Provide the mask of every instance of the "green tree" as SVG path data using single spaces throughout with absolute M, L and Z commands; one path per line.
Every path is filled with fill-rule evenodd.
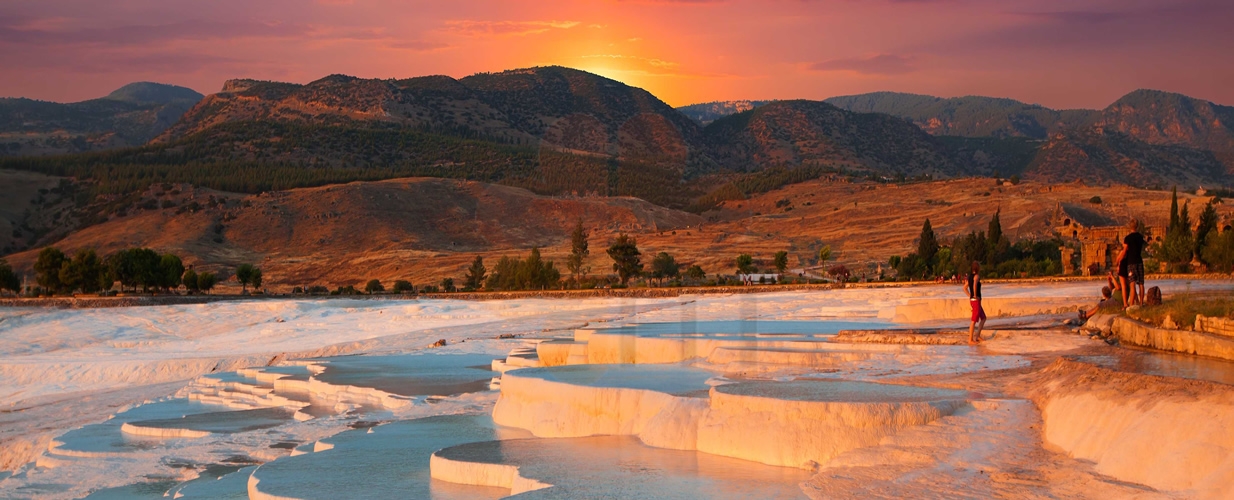
M 72 259 L 64 262 L 59 272 L 59 277 L 62 287 L 67 291 L 79 289 L 85 293 L 95 293 L 100 290 L 102 279 L 101 275 L 105 267 L 102 261 L 93 249 L 80 249 Z
M 577 223 L 571 235 L 571 252 L 567 261 L 567 267 L 577 281 L 581 275 L 586 274 L 587 270 L 584 265 L 585 258 L 589 255 L 588 241 L 589 233 L 583 226 L 581 218 Z
M 1202 263 L 1208 264 L 1203 255 L 1203 251 L 1211 234 L 1215 235 L 1219 221 L 1218 216 L 1214 202 L 1215 199 L 1209 201 L 1199 217 L 1195 235 L 1195 255 L 1199 257 Z
M 673 257 L 666 252 L 659 252 L 652 262 L 652 277 L 658 280 L 662 284 L 665 279 L 672 279 L 679 276 L 679 266 Z
M 1179 224 L 1179 209 L 1177 191 L 1177 186 L 1174 186 L 1172 190 L 1170 213 L 1170 217 L 1167 229 L 1167 234 L 1175 229 Z
M 481 256 L 477 255 L 468 270 L 464 278 L 464 289 L 478 290 L 483 286 L 487 272 Z
M 246 263 L 237 267 L 235 274 L 236 279 L 242 286 L 242 292 L 247 292 L 247 287 L 252 281 L 253 275 L 256 268 L 251 264 Z
M 922 260 L 926 262 L 931 262 L 939 249 L 939 245 L 929 219 L 925 219 L 919 238 L 917 256 Z
M 706 274 L 704 270 L 698 265 L 696 264 L 689 267 L 686 272 L 686 276 L 692 279 L 697 280 L 701 280 L 705 278 Z
M 741 254 L 735 259 L 737 274 L 754 274 L 757 270 L 753 263 L 753 259 L 751 255 L 747 254 Z
M 788 252 L 783 250 L 775 253 L 773 261 L 777 272 L 782 274 L 786 271 L 788 264 Z
M 0 257 L 0 291 L 4 290 L 8 290 L 14 293 L 20 293 L 21 283 L 20 279 L 6 260 Z
M 1157 249 L 1157 254 L 1160 259 L 1168 263 L 1176 270 L 1181 270 L 1186 268 L 1193 258 L 1195 247 L 1195 242 L 1190 223 L 1188 206 L 1184 204 L 1181 210 L 1176 214 L 1171 214 L 1172 226 L 1167 229 L 1167 234 Z
M 185 271 L 181 278 L 181 281 L 189 292 L 196 292 L 199 290 L 198 275 L 191 267 Z
M 442 279 L 439 286 L 445 292 L 451 293 L 456 291 L 454 279 L 450 277 L 447 277 Z
M 986 235 L 987 241 L 986 264 L 991 267 L 997 266 L 1008 253 L 1011 246 L 1009 240 L 1004 235 L 1001 228 L 1000 215 L 1001 210 L 996 210 L 989 223 Z
M 1212 271 L 1229 273 L 1234 271 L 1234 230 L 1228 230 L 1220 234 L 1213 234 L 1208 237 L 1201 255 Z
M 54 293 L 63 291 L 63 286 L 60 280 L 60 270 L 66 260 L 66 256 L 58 249 L 54 247 L 46 247 L 39 252 L 34 268 L 36 275 L 36 281 L 40 287 L 44 288 L 50 293 Z
M 166 290 L 174 289 L 180 286 L 182 277 L 185 271 L 182 261 L 178 256 L 169 253 L 161 256 L 158 268 L 159 280 L 159 285 Z
M 406 280 L 396 280 L 392 287 L 392 291 L 396 293 L 414 293 L 414 286 L 410 281 Z
M 208 293 L 213 289 L 217 282 L 217 278 L 215 274 L 211 272 L 203 272 L 198 275 L 198 288 L 202 291 Z
M 641 254 L 637 247 L 636 239 L 623 233 L 618 235 L 615 241 L 607 250 L 608 256 L 614 261 L 613 270 L 617 272 L 622 285 L 626 285 L 631 277 L 638 276 L 642 271 Z
M 261 289 L 263 282 L 263 271 L 259 268 L 254 267 L 251 279 L 251 283 L 255 290 Z
M 829 245 L 825 245 L 818 251 L 818 257 L 820 265 L 825 265 L 827 261 L 833 257 L 831 248 Z
M 365 284 L 364 290 L 366 293 L 371 294 L 385 291 L 384 287 L 378 279 L 371 279 Z

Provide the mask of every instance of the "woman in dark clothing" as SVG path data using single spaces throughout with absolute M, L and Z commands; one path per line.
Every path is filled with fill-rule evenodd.
M 981 281 L 979 275 L 980 265 L 978 261 L 973 261 L 972 265 L 971 272 L 968 276 L 964 286 L 965 291 L 969 298 L 972 311 L 970 327 L 970 344 L 976 344 L 980 342 L 981 338 L 981 331 L 984 327 L 987 318 L 981 304 Z
M 1147 242 L 1142 234 L 1138 232 L 1138 220 L 1132 219 L 1128 225 L 1130 232 L 1123 240 L 1123 248 L 1118 257 L 1117 262 L 1122 291 L 1123 304 L 1124 308 L 1133 305 L 1141 304 L 1144 296 L 1144 275 L 1143 250 Z

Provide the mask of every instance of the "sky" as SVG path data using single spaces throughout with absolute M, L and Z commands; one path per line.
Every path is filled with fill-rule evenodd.
M 718 100 L 821 98 L 883 90 L 944 96 L 983 95 L 1013 98 L 1054 108 L 1102 108 L 1133 89 L 1148 88 L 1177 92 L 1234 106 L 1234 0 L 434 0 L 3 0 L 0 4 L 0 95 L 66 102 L 98 97 L 134 80 L 184 85 L 206 94 L 217 92 L 228 78 L 249 78 L 306 83 L 337 72 L 365 78 L 402 78 L 440 73 L 458 78 L 476 73 L 545 65 L 562 65 L 590 71 L 648 90 L 673 106 Z

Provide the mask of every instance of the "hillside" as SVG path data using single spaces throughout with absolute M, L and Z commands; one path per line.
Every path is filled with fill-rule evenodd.
M 1020 137 L 1044 139 L 1052 133 L 1081 126 L 1090 120 L 1097 112 L 1090 110 L 1067 110 L 1059 111 L 1010 99 L 975 96 L 948 98 L 890 92 L 873 93 L 829 98 L 825 102 L 850 111 L 868 113 L 883 113 L 907 119 L 933 135 L 976 137 Z
M 1141 89 L 1127 94 L 1103 110 L 1092 122 L 1095 127 L 1120 132 L 1151 145 L 1181 146 L 1201 151 L 1208 151 L 1224 165 L 1225 174 L 1234 176 L 1234 107 L 1220 105 L 1179 94 Z
M 75 103 L 57 103 L 21 98 L 0 98 L 0 156 L 35 156 L 92 151 L 142 145 L 158 135 L 177 121 L 189 108 L 202 99 L 202 95 L 190 89 L 168 85 L 141 82 L 127 85 L 104 97 Z
M 706 126 L 718 119 L 750 110 L 775 101 L 767 100 L 738 100 L 736 101 L 716 101 L 689 105 L 675 108 L 680 112 L 701 125 Z
M 902 175 L 910 177 L 928 175 L 941 177 L 972 174 L 967 165 L 956 164 L 949 156 L 943 145 L 908 122 L 888 115 L 868 113 L 853 113 L 822 102 L 798 100 L 777 102 L 717 120 L 704 130 L 716 162 L 734 170 L 755 170 L 772 166 L 824 166 L 847 170 L 865 171 L 885 175 Z
M 535 195 L 522 189 L 487 184 L 439 179 L 415 178 L 290 190 L 249 196 L 178 186 L 166 191 L 158 188 L 145 195 L 159 203 L 73 233 L 55 244 L 67 253 L 88 246 L 105 255 L 129 246 L 146 246 L 183 255 L 187 264 L 227 273 L 241 262 L 255 262 L 265 267 L 273 285 L 316 284 L 353 284 L 364 278 L 412 279 L 422 284 L 445 269 L 464 268 L 477 253 L 496 259 L 503 255 L 525 254 L 530 247 L 561 247 L 578 220 L 598 232 L 672 230 L 702 223 L 699 217 L 630 198 L 554 198 Z M 7 257 L 16 268 L 30 270 L 37 252 L 32 250 Z
M 179 186 L 152 189 L 145 198 L 160 201 L 151 209 L 141 209 L 69 235 L 55 245 L 68 252 L 91 246 L 106 254 L 128 246 L 146 246 L 184 256 L 187 264 L 230 276 L 238 263 L 253 262 L 264 268 L 269 289 L 285 291 L 296 285 L 358 286 L 369 279 L 407 279 L 419 284 L 434 283 L 445 277 L 461 278 L 472 259 L 481 254 L 490 267 L 502 256 L 524 256 L 534 246 L 562 269 L 569 250 L 569 231 L 580 218 L 591 233 L 589 265 L 595 275 L 611 273 L 611 262 L 603 250 L 620 232 L 635 235 L 646 264 L 659 251 L 671 252 L 682 265 L 700 264 L 708 273 L 732 274 L 734 257 L 749 252 L 765 268 L 776 251 L 789 251 L 791 268 L 816 265 L 815 256 L 822 245 L 830 245 L 838 262 L 871 275 L 891 256 L 911 253 L 924 218 L 929 218 L 943 242 L 973 230 L 984 230 L 994 209 L 1002 210 L 1003 229 L 1010 238 L 1050 238 L 1049 216 L 1059 203 L 1079 205 L 1116 222 L 1134 215 L 1154 227 L 1164 226 L 1169 208 L 1169 192 L 1116 187 L 1090 187 L 1079 184 L 1045 185 L 1029 181 L 1013 186 L 997 185 L 988 179 L 949 180 L 898 185 L 836 179 L 802 182 L 740 200 L 727 201 L 700 217 L 629 198 L 568 198 L 539 196 L 521 189 L 480 183 L 421 178 L 357 183 L 246 196 Z M 28 273 L 37 252 L 33 249 L 7 257 L 16 268 Z M 1195 213 L 1206 198 L 1180 194 Z M 1234 221 L 1234 206 L 1220 205 L 1224 225 Z M 1094 195 L 1104 199 L 1099 206 L 1087 202 Z

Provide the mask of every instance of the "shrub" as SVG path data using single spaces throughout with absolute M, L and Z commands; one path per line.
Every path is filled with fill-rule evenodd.
M 1102 204 L 1102 200 L 1100 196 L 1094 196 L 1088 200 L 1092 204 Z
M 364 288 L 365 292 L 371 294 L 385 291 L 384 287 L 379 280 L 375 279 L 370 279 L 366 284 Z
M 396 280 L 391 288 L 394 293 L 414 293 L 415 289 L 411 282 L 404 280 Z

